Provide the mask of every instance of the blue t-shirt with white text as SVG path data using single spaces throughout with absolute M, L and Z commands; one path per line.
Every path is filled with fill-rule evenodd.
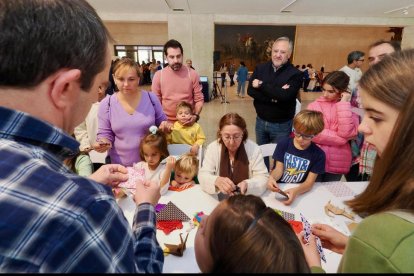
M 325 172 L 325 155 L 324 151 L 312 142 L 310 146 L 305 150 L 299 150 L 294 145 L 293 138 L 288 137 L 279 140 L 272 159 L 284 163 L 284 171 L 282 177 L 277 181 L 281 183 L 303 183 L 306 179 L 310 171 L 311 172 L 317 174 L 321 174 Z

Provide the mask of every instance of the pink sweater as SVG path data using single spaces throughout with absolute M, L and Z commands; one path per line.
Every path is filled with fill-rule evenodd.
M 202 87 L 199 82 L 199 76 L 196 71 L 183 65 L 179 71 L 174 71 L 168 66 L 165 68 L 156 72 L 153 79 L 151 88 L 153 93 L 158 97 L 162 105 L 163 110 L 166 115 L 168 120 L 174 122 L 176 121 L 176 106 L 180 101 L 185 101 L 193 105 L 194 110 L 195 103 L 204 102 L 204 97 L 202 93 Z
M 359 122 L 358 116 L 351 111 L 351 106 L 349 102 L 337 102 L 327 101 L 324 97 L 320 97 L 315 101 L 309 104 L 308 109 L 323 112 L 325 126 L 323 131 L 312 140 L 325 151 L 326 157 L 325 171 L 328 173 L 345 174 L 349 172 L 351 165 L 352 156 L 349 141 L 357 135 L 357 130 Z

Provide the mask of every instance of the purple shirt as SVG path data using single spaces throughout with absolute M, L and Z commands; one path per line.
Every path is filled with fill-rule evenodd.
M 141 90 L 142 95 L 140 102 L 132 115 L 128 114 L 122 106 L 115 94 L 111 96 L 107 96 L 100 102 L 98 116 L 98 126 L 97 141 L 101 138 L 105 138 L 112 142 L 112 148 L 107 152 L 111 159 L 111 163 L 116 164 L 121 164 L 125 166 L 131 166 L 135 163 L 141 161 L 139 154 L 139 145 L 141 140 L 148 132 L 150 126 L 154 125 L 159 126 L 161 122 L 166 120 L 166 116 L 163 111 L 160 103 L 158 99 L 153 93 Z

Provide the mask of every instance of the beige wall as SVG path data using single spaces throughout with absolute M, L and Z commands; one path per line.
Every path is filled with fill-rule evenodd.
M 123 22 L 104 22 L 110 33 L 113 37 L 115 41 L 114 45 L 115 44 L 126 45 L 163 45 L 168 39 L 168 23 L 145 23 Z M 111 51 L 114 51 L 113 47 Z
M 314 26 L 297 26 L 296 34 L 294 58 L 293 63 L 301 65 L 311 63 L 318 71 L 323 65 L 326 72 L 338 69 L 347 64 L 347 55 L 354 50 L 359 50 L 367 54 L 368 46 L 379 39 L 389 40 L 394 33 L 387 33 L 388 27 L 372 27 L 350 26 Z M 367 60 L 361 69 L 364 71 L 368 68 Z

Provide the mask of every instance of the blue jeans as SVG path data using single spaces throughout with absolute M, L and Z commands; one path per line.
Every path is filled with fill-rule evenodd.
M 238 81 L 237 94 L 239 94 L 241 96 L 245 96 L 245 86 L 246 82 L 244 81 Z
M 292 131 L 292 127 L 293 119 L 283 123 L 276 123 L 268 122 L 263 120 L 256 116 L 256 124 L 255 128 L 256 136 L 256 141 L 258 145 L 261 145 L 271 143 L 277 143 L 277 139 L 284 137 L 288 137 Z M 267 168 L 269 169 L 269 158 L 265 156 L 264 160 Z

